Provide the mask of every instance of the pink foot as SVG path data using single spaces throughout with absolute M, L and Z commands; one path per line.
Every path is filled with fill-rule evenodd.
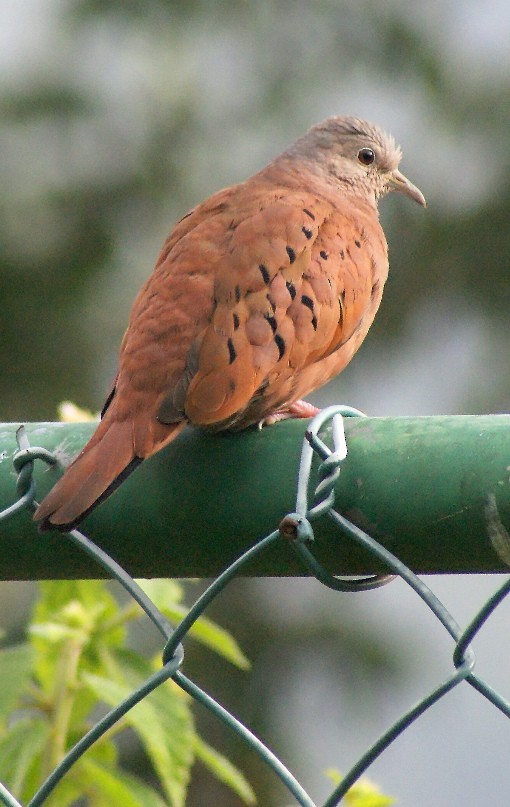
M 313 417 L 321 411 L 319 408 L 303 400 L 297 400 L 286 408 L 276 412 L 262 419 L 259 423 L 259 428 L 270 425 L 283 420 L 293 418 L 305 419 Z

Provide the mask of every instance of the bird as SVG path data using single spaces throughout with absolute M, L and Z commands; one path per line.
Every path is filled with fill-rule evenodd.
M 107 396 L 97 430 L 34 512 L 41 529 L 71 530 L 111 494 L 140 463 L 174 440 L 187 423 L 210 431 L 237 430 L 290 417 L 309 417 L 318 410 L 303 399 L 344 369 L 363 342 L 378 310 L 388 272 L 388 246 L 379 220 L 378 201 L 390 191 L 399 191 L 425 207 L 424 194 L 398 170 L 402 154 L 394 139 L 376 125 L 352 116 L 335 116 L 318 123 L 260 171 L 239 184 L 222 189 L 186 213 L 171 230 L 150 275 L 135 300 L 120 349 L 118 371 Z

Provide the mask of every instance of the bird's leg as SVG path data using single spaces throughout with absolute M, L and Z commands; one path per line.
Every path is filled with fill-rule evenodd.
M 322 410 L 310 403 L 303 400 L 298 400 L 281 410 L 275 412 L 260 420 L 258 425 L 260 429 L 266 426 L 271 425 L 282 420 L 293 418 L 312 418 Z

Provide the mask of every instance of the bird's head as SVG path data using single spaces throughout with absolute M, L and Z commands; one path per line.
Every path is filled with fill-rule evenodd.
M 402 153 L 392 136 L 387 134 L 377 126 L 357 118 L 339 116 L 329 118 L 313 127 L 289 149 L 289 154 L 312 163 L 322 172 L 351 190 L 376 201 L 389 192 L 395 190 L 405 194 L 423 206 L 427 205 L 421 191 L 406 178 L 399 170 Z

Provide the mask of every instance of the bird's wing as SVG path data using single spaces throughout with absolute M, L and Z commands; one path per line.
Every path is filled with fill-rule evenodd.
M 348 208 L 341 209 L 313 194 L 273 190 L 272 194 L 261 197 L 256 208 L 236 223 L 228 240 L 228 247 L 216 265 L 213 290 L 214 304 L 211 320 L 196 338 L 190 351 L 185 396 L 179 388 L 179 397 L 186 415 L 192 422 L 206 426 L 243 426 L 256 421 L 296 398 L 301 377 L 311 365 L 319 364 L 351 338 L 376 311 L 387 271 L 387 263 L 384 238 L 369 239 L 363 217 L 359 221 Z M 161 406 L 160 417 L 166 419 L 174 413 L 174 392 L 170 392 Z

